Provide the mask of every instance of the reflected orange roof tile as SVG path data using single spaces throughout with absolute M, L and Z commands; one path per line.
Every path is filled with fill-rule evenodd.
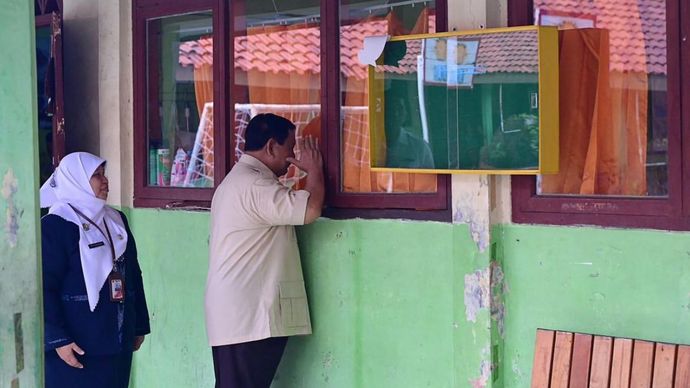
M 626 71 L 666 74 L 666 61 L 665 0 L 535 0 L 535 8 L 548 13 L 559 13 L 596 15 L 595 27 L 609 30 L 610 38 L 611 70 Z M 257 70 L 262 72 L 312 74 L 320 74 L 320 32 L 317 26 L 292 26 L 287 29 L 277 31 L 277 28 L 265 29 L 269 32 L 258 32 L 235 38 L 235 67 L 244 71 Z M 513 72 L 532 73 L 537 71 L 536 54 L 536 44 L 533 33 L 525 32 L 491 36 L 480 35 L 481 43 L 476 64 L 489 72 Z M 341 54 L 341 74 L 348 78 L 364 79 L 367 75 L 367 67 L 359 63 L 357 56 L 362 47 L 364 37 L 386 34 L 389 28 L 387 20 L 370 20 L 340 27 Z M 179 48 L 179 63 L 183 66 L 199 66 L 212 63 L 213 50 L 211 37 L 182 43 Z M 385 70 L 399 73 L 416 72 L 416 56 L 420 51 L 419 41 L 408 41 L 408 51 L 396 67 L 385 66 Z M 435 30 L 435 21 L 432 14 L 429 21 L 429 30 Z M 470 35 L 464 39 L 473 39 Z

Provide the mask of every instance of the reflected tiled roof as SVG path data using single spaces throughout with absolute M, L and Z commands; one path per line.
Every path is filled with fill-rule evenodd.
M 630 71 L 659 74 L 666 74 L 666 0 L 534 0 L 535 9 L 539 9 L 548 12 L 560 12 L 575 15 L 596 15 L 595 27 L 609 30 L 611 63 L 611 69 L 624 72 Z
M 665 0 L 535 0 L 535 6 L 550 12 L 597 15 L 595 27 L 609 30 L 610 40 L 611 70 L 630 71 L 666 74 Z M 287 30 L 249 34 L 235 39 L 235 67 L 245 71 L 256 70 L 261 72 L 311 74 L 320 73 L 320 32 L 318 26 L 303 27 L 293 26 Z M 536 35 L 528 31 L 500 34 L 480 35 L 481 43 L 476 64 L 490 73 L 505 72 L 532 73 L 537 71 L 537 52 Z M 358 58 L 365 36 L 387 34 L 389 23 L 385 20 L 371 20 L 341 27 L 341 73 L 346 78 L 364 79 L 367 75 L 366 66 L 360 64 Z M 211 37 L 187 42 L 180 45 L 179 60 L 182 66 L 199 66 L 212 63 L 212 50 Z M 386 70 L 398 73 L 416 72 L 416 57 L 420 50 L 419 41 L 407 41 L 408 51 L 396 68 L 386 66 Z M 434 30 L 434 19 L 432 15 L 429 24 L 430 30 Z M 472 39 L 471 35 L 462 39 Z
M 245 71 L 251 70 L 278 73 L 318 74 L 320 67 L 320 32 L 317 26 L 283 31 L 253 34 L 235 38 L 235 66 Z M 487 35 L 467 36 L 462 39 L 482 39 L 477 64 L 488 72 L 513 72 L 532 73 L 537 71 L 537 50 L 536 33 L 528 31 Z M 362 47 L 365 36 L 386 34 L 388 28 L 386 20 L 376 20 L 341 27 L 341 71 L 344 77 L 362 79 L 367 77 L 367 67 L 359 63 L 358 54 Z M 212 63 L 212 49 L 211 38 L 203 38 L 199 40 L 186 42 L 180 45 L 180 65 L 185 66 L 199 66 Z M 383 66 L 386 71 L 397 73 L 406 73 L 415 72 L 417 67 L 416 57 L 419 53 L 421 45 L 419 40 L 406 41 L 407 51 L 397 67 Z M 434 26 L 432 18 L 430 25 L 432 30 Z M 289 47 L 289 51 L 282 48 Z
M 480 45 L 476 65 L 484 73 L 538 73 L 538 48 L 537 35 L 535 31 L 517 31 L 513 32 L 462 36 L 462 40 L 480 40 Z M 408 40 L 407 45 L 407 53 L 399 62 L 399 66 L 382 66 L 383 70 L 398 74 L 417 72 L 417 62 L 416 58 L 421 52 L 421 40 Z
M 202 38 L 198 40 L 185 42 L 180 45 L 179 50 L 179 63 L 184 67 L 193 65 L 195 67 L 199 67 L 205 64 L 213 65 L 213 55 L 212 38 Z
M 479 40 L 480 44 L 476 64 L 481 73 L 538 73 L 538 48 L 537 35 L 535 31 L 516 31 L 511 32 L 462 36 L 462 40 Z M 378 66 L 376 70 L 399 74 L 405 74 L 417 72 L 417 58 L 421 50 L 421 40 L 407 40 L 407 51 L 404 57 L 398 62 L 398 66 Z
M 282 31 L 251 34 L 247 36 L 243 36 L 235 38 L 235 67 L 245 71 L 256 70 L 263 72 L 283 73 L 316 74 L 320 72 L 320 32 L 317 26 L 304 28 L 294 28 Z M 341 71 L 344 76 L 350 78 L 364 79 L 367 75 L 367 67 L 359 63 L 357 56 L 362 47 L 362 43 L 365 36 L 386 34 L 388 28 L 386 20 L 375 20 L 352 25 L 342 26 L 341 31 Z M 196 41 L 183 42 L 179 49 L 180 65 L 185 66 L 200 66 L 206 63 L 211 63 L 212 55 L 211 38 L 203 38 Z
M 477 61 L 478 67 L 483 68 L 488 73 L 506 72 L 523 73 L 538 73 L 538 46 L 537 33 L 534 31 L 519 31 L 516 32 L 480 35 L 475 37 L 481 40 Z M 476 36 L 468 36 L 462 39 L 471 39 Z
M 341 27 L 341 34 L 340 38 L 341 46 L 341 72 L 343 76 L 348 78 L 365 79 L 367 76 L 367 67 L 359 62 L 358 55 L 359 51 L 363 48 L 363 39 L 367 36 L 383 35 L 387 34 L 388 28 L 387 21 L 383 20 L 377 20 L 375 21 L 369 21 Z
M 251 70 L 257 70 L 261 72 L 286 73 L 295 73 L 302 74 L 311 73 L 315 74 L 319 72 L 320 66 L 320 32 L 318 27 L 309 27 L 305 28 L 295 28 L 283 31 L 251 34 L 247 36 L 235 38 L 235 67 L 246 71 Z

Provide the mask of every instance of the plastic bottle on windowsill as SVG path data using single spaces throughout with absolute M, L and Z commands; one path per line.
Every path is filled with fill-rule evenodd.
M 157 166 L 158 178 L 157 182 L 159 186 L 170 186 L 170 173 L 171 169 L 170 150 L 166 148 L 162 148 L 157 150 L 157 154 L 158 158 L 157 161 Z
M 148 186 L 157 186 L 157 149 L 152 148 L 149 150 L 148 171 L 149 172 L 148 179 Z

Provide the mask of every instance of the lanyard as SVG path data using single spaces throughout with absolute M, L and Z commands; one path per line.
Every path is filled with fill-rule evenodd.
M 117 267 L 115 266 L 116 258 L 113 241 L 108 227 L 104 219 L 103 223 L 107 234 L 103 232 L 103 230 L 92 220 L 84 214 L 79 210 L 70 204 L 69 206 L 76 212 L 79 216 L 87 221 L 101 232 L 102 235 L 108 239 L 109 245 L 111 252 L 115 272 Z

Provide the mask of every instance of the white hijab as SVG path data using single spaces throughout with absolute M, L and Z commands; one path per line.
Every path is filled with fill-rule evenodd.
M 102 235 L 101 231 L 75 212 L 74 207 L 94 222 L 106 234 L 105 224 L 111 235 L 116 258 L 122 257 L 127 245 L 127 233 L 120 213 L 106 205 L 105 201 L 96 197 L 90 184 L 90 179 L 96 169 L 107 161 L 87 152 L 76 152 L 67 155 L 63 158 L 55 171 L 40 189 L 40 204 L 41 208 L 49 207 L 49 214 L 55 214 L 79 227 L 80 235 L 79 246 L 81 262 L 90 310 L 93 312 L 99 300 L 99 293 L 112 269 L 113 265 L 110 243 L 107 236 Z M 90 248 L 89 244 L 104 242 L 97 247 Z

